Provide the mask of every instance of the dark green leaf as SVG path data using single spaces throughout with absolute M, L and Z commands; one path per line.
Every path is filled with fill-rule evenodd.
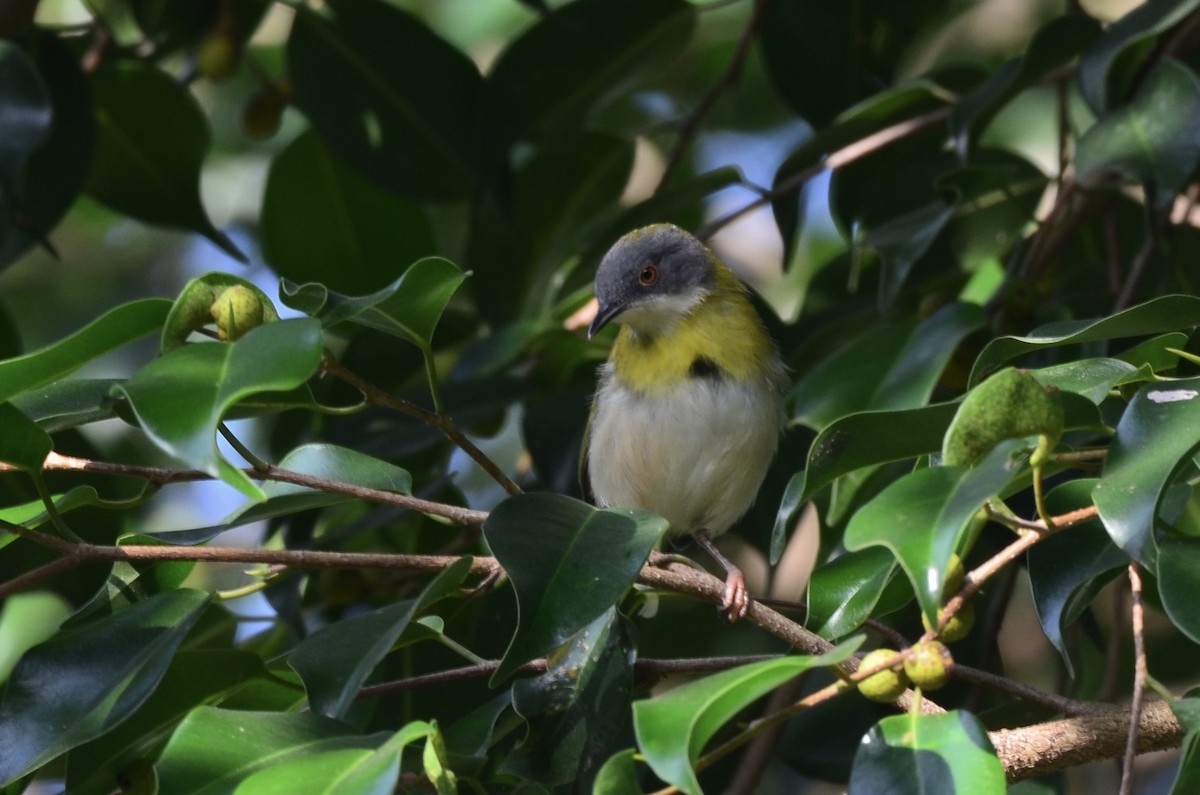
M 159 70 L 145 64 L 124 60 L 92 72 L 91 81 L 99 133 L 96 154 L 87 187 L 88 193 L 111 208 L 148 223 L 179 227 L 201 233 L 233 258 L 244 261 L 244 256 L 224 233 L 214 228 L 200 200 L 200 171 L 211 141 L 204 113 L 186 88 Z
M 1043 386 L 1052 387 L 1064 392 L 1072 392 L 1083 396 L 1094 403 L 1098 404 L 1108 397 L 1111 389 L 1138 370 L 1135 366 L 1119 359 L 1111 358 L 1095 358 L 1078 360 L 1030 371 Z
M 0 40 L 0 129 L 5 130 L 0 142 L 0 184 L 9 189 L 17 184 L 19 174 L 26 160 L 46 139 L 51 128 L 52 113 L 50 96 L 31 58 L 13 42 Z
M 1174 534 L 1170 534 L 1160 540 L 1157 574 L 1159 594 L 1165 611 L 1176 627 L 1194 642 L 1200 643 L 1200 607 L 1195 596 L 1200 586 L 1200 539 Z
M 1187 795 L 1200 787 L 1200 699 L 1190 697 L 1171 701 L 1171 707 L 1177 719 L 1186 731 L 1181 747 L 1179 770 L 1171 790 L 1171 795 Z
M 1162 61 L 1147 79 L 1132 102 L 1097 121 L 1078 141 L 1075 160 L 1076 178 L 1085 184 L 1108 172 L 1117 172 L 1127 179 L 1143 185 L 1156 208 L 1164 211 L 1191 181 L 1192 175 L 1200 161 L 1200 144 L 1193 132 L 1200 126 L 1200 80 L 1190 69 L 1175 61 L 1167 59 Z
M 115 308 L 67 338 L 40 350 L 14 359 L 0 362 L 0 400 L 7 400 L 23 392 L 57 381 L 93 359 L 125 344 L 159 330 L 163 324 L 171 307 L 171 302 L 161 299 L 142 299 Z
M 189 710 L 202 703 L 218 697 L 251 679 L 266 675 L 262 659 L 250 652 L 230 649 L 204 649 L 179 652 L 171 662 L 158 687 L 141 708 L 117 728 L 92 741 L 72 750 L 68 758 L 67 789 L 74 795 L 108 795 L 116 787 L 118 776 L 129 764 L 152 754 Z
M 177 590 L 137 603 L 103 620 L 63 632 L 26 653 L 13 672 L 0 706 L 0 746 L 6 750 L 0 761 L 0 783 L 10 783 L 71 748 L 98 737 L 127 719 L 154 691 L 185 636 L 209 602 L 209 595 L 194 590 Z
M 940 201 L 936 201 L 919 207 L 867 230 L 862 242 L 875 250 L 881 261 L 879 300 L 881 312 L 887 313 L 892 307 L 914 265 L 925 254 L 946 225 L 955 215 L 957 206 Z
M 962 550 L 962 543 L 973 527 L 977 513 L 984 502 L 1000 493 L 1017 472 L 1011 456 L 1022 446 L 1020 441 L 1001 444 L 974 467 L 941 466 L 917 470 L 897 480 L 853 515 L 846 529 L 844 544 L 851 551 L 879 544 L 890 549 L 907 574 L 924 612 L 932 620 L 936 619 L 940 605 L 944 578 L 952 553 Z
M 518 604 L 518 627 L 492 681 L 500 682 L 522 663 L 553 650 L 612 607 L 630 585 L 667 528 L 665 519 L 642 511 L 599 510 L 568 497 L 546 493 L 531 493 L 509 498 L 492 511 L 483 527 L 487 542 L 512 581 Z
M 635 763 L 636 749 L 630 748 L 613 755 L 604 764 L 599 771 L 594 782 L 593 792 L 597 795 L 629 795 L 643 791 L 639 783 Z
M 331 151 L 366 178 L 391 191 L 419 198 L 468 198 L 476 182 L 472 154 L 472 136 L 482 80 L 477 69 L 469 59 L 404 10 L 378 0 L 339 0 L 326 4 L 330 14 L 324 17 L 306 7 L 299 9 L 287 44 L 287 58 L 296 106 L 306 115 Z
M 868 547 L 861 550 L 847 553 L 817 568 L 808 582 L 806 625 L 822 637 L 833 640 L 844 637 L 861 627 L 865 620 L 873 615 L 885 591 L 894 579 L 897 565 L 894 555 L 886 549 L 878 547 Z
M 1136 394 L 1123 414 L 1107 455 L 1102 475 L 1093 492 L 1093 498 L 1105 527 L 1115 543 L 1129 555 L 1151 570 L 1155 570 L 1158 562 L 1155 531 L 1158 508 L 1176 470 L 1190 458 L 1200 443 L 1192 430 L 1200 425 L 1200 379 L 1194 378 L 1144 387 Z
M 261 223 L 264 253 L 273 270 L 282 277 L 300 283 L 320 281 L 332 289 L 355 294 L 376 290 L 398 278 L 411 263 L 436 251 L 431 226 L 421 206 L 382 190 L 335 159 L 314 132 L 308 131 L 297 138 L 273 159 L 263 200 Z
M 1030 584 L 1038 617 L 1045 635 L 1061 654 L 1069 674 L 1074 675 L 1073 664 L 1067 649 L 1065 634 L 1066 627 L 1079 618 L 1103 585 L 1128 563 L 1128 557 L 1112 543 L 1099 520 L 1090 520 L 1065 532 L 1053 535 L 1031 548 L 1027 555 Z M 1056 515 L 1090 505 L 1091 490 L 1097 481 L 1091 479 L 1080 479 L 1065 483 L 1050 491 L 1046 498 L 1049 509 Z
M 547 140 L 576 126 L 590 114 L 646 77 L 662 69 L 679 55 L 689 43 L 696 20 L 696 8 L 681 0 L 582 0 L 559 7 L 536 23 L 503 52 L 488 75 L 483 98 L 483 129 L 499 152 L 519 138 Z
M 0 462 L 11 464 L 30 472 L 40 472 L 46 456 L 53 448 L 53 443 L 48 434 L 40 428 L 30 419 L 10 403 L 0 403 L 0 427 L 3 431 L 0 435 Z
M 258 392 L 288 390 L 303 384 L 316 370 L 323 352 L 323 339 L 319 323 L 310 319 L 294 319 L 258 326 L 235 343 L 196 343 L 174 349 L 149 364 L 118 389 L 129 401 L 141 427 L 160 448 L 185 464 L 220 478 L 252 499 L 265 500 L 265 493 L 239 469 L 228 463 L 218 450 L 215 437 L 217 427 L 228 410 L 242 398 Z
M 115 406 L 111 396 L 112 388 L 123 379 L 71 379 L 56 381 L 41 387 L 24 392 L 12 399 L 12 404 L 50 433 L 114 417 Z
M 862 642 L 858 637 L 821 656 L 791 656 L 745 665 L 687 683 L 653 699 L 635 702 L 633 706 L 635 728 L 639 747 L 647 762 L 659 778 L 690 795 L 702 795 L 693 767 L 702 749 L 721 727 L 748 705 L 788 680 L 808 670 L 836 665 L 848 658 Z
M 1079 81 L 1082 94 L 1097 115 L 1122 103 L 1126 98 L 1132 76 L 1129 71 L 1115 69 L 1126 54 L 1133 54 L 1138 45 L 1169 29 L 1189 15 L 1198 5 L 1197 0 L 1148 0 L 1110 25 L 1088 50 L 1080 62 Z
M 344 723 L 310 713 L 286 713 L 225 710 L 202 706 L 191 711 L 174 732 L 156 765 L 159 781 L 159 795 L 222 795 L 234 792 L 239 783 L 258 770 L 295 758 L 338 749 L 373 749 L 379 745 L 378 738 L 351 735 Z
M 942 714 L 929 715 L 916 712 L 885 718 L 869 731 L 856 753 L 849 783 L 849 794 L 854 795 L 873 795 L 877 793 L 970 793 L 974 795 L 1003 794 L 1006 789 L 1004 770 L 992 746 L 985 729 L 972 714 L 957 710 Z
M 440 573 L 426 587 L 421 596 L 328 625 L 302 641 L 288 656 L 288 663 L 304 681 L 312 711 L 333 718 L 343 717 L 364 682 L 402 634 L 415 614 L 457 588 L 470 571 L 471 557 L 464 557 Z
M 987 345 L 976 360 L 970 379 L 972 387 L 1001 365 L 1023 354 L 1042 349 L 1070 344 L 1156 334 L 1200 326 L 1200 298 L 1182 295 L 1170 295 L 1154 299 L 1101 319 L 1057 322 L 1041 326 L 1025 337 L 1008 336 L 997 338 Z

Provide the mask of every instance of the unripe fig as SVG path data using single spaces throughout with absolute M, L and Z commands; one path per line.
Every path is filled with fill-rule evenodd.
M 214 30 L 199 43 L 196 54 L 196 70 L 202 76 L 214 81 L 227 80 L 235 74 L 240 65 L 241 55 L 239 46 L 227 32 L 220 30 Z
M 1043 387 L 1028 371 L 1011 368 L 1007 368 L 994 374 L 970 391 L 960 405 L 944 439 L 943 448 L 943 463 L 949 465 L 972 466 L 989 453 L 1003 440 L 1036 435 L 1040 436 L 1038 449 L 1031 458 L 1031 464 L 1037 466 L 1050 453 L 1062 434 L 1064 426 L 1063 409 L 1057 395 Z
M 913 646 L 904 664 L 904 671 L 912 683 L 923 690 L 935 690 L 944 686 L 948 681 L 953 663 L 952 655 L 943 643 L 934 640 L 920 642 Z
M 870 700 L 884 703 L 894 701 L 904 692 L 908 685 L 907 678 L 903 670 L 898 670 L 893 668 L 880 671 L 857 683 L 859 691 Z M 900 653 L 891 649 L 881 648 L 872 651 L 865 655 L 859 666 L 863 671 L 885 663 L 898 657 Z
M 264 310 L 261 300 L 253 291 L 242 285 L 233 285 L 221 292 L 210 307 L 210 313 L 217 326 L 218 338 L 223 341 L 234 341 L 264 322 Z

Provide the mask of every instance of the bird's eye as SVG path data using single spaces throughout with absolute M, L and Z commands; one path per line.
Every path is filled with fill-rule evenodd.
M 638 277 L 639 283 L 643 286 L 647 287 L 651 286 L 657 282 L 659 275 L 658 268 L 654 265 L 648 263 L 641 271 Z

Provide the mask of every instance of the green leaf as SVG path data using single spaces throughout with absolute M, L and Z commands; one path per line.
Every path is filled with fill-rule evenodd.
M 881 268 L 879 287 L 879 304 L 881 312 L 887 313 L 892 307 L 916 262 L 927 252 L 943 229 L 957 212 L 957 206 L 943 201 L 936 201 L 918 207 L 867 230 L 862 239 L 862 244 L 873 248 L 880 258 Z
M 1099 115 L 1123 102 L 1134 77 L 1134 68 L 1118 69 L 1118 65 L 1135 67 L 1139 46 L 1185 19 L 1198 6 L 1198 0 L 1148 0 L 1111 24 L 1086 52 L 1079 65 L 1079 80 L 1081 92 L 1093 110 Z
M 112 388 L 124 379 L 74 379 L 57 381 L 39 388 L 21 393 L 10 401 L 13 405 L 49 433 L 55 433 L 62 430 L 110 418 L 115 415 L 115 403 L 111 398 Z
M 67 759 L 66 787 L 74 795 L 109 795 L 125 766 L 154 753 L 186 713 L 198 705 L 215 699 L 254 678 L 265 676 L 266 671 L 261 658 L 251 652 L 229 649 L 181 650 L 171 661 L 157 689 L 131 717 L 115 729 L 94 740 L 72 750 Z
M 159 781 L 159 795 L 222 795 L 235 792 L 238 784 L 255 772 L 291 759 L 339 749 L 373 749 L 379 744 L 377 738 L 350 735 L 344 723 L 310 713 L 257 712 L 236 710 L 224 710 L 203 706 L 191 711 L 172 735 L 156 765 Z
M 846 529 L 844 541 L 846 548 L 852 551 L 880 544 L 890 549 L 906 572 L 926 616 L 935 621 L 940 606 L 944 578 L 952 553 L 963 550 L 962 543 L 973 527 L 977 512 L 987 500 L 997 495 L 1018 472 L 1011 456 L 1022 447 L 1020 441 L 1012 441 L 1001 444 L 971 469 L 955 466 L 942 466 L 916 470 L 895 481 L 853 515 Z
M 0 428 L 4 429 L 0 436 L 0 462 L 11 464 L 29 472 L 40 472 L 46 457 L 54 447 L 50 437 L 30 419 L 10 403 L 0 403 Z
M 162 326 L 171 307 L 171 301 L 155 299 L 143 299 L 118 306 L 67 338 L 35 352 L 0 362 L 0 400 L 7 400 L 23 392 L 57 381 L 92 360 L 114 349 L 159 330 Z
M 588 115 L 673 61 L 689 44 L 698 14 L 692 5 L 681 0 L 582 0 L 561 6 L 540 19 L 503 52 L 488 74 L 483 97 L 483 130 L 498 153 L 520 138 L 546 141 L 579 125 Z
M 658 697 L 633 703 L 634 724 L 639 747 L 647 762 L 659 778 L 690 795 L 701 795 L 701 789 L 694 770 L 694 764 L 706 744 L 720 728 L 751 703 L 790 679 L 809 670 L 837 665 L 848 658 L 861 643 L 862 638 L 856 638 L 821 656 L 789 656 L 741 666 L 681 685 Z
M 981 85 L 963 98 L 955 105 L 951 118 L 951 125 L 961 152 L 970 152 L 988 123 L 1020 93 L 1044 78 L 1050 72 L 1070 62 L 1099 35 L 1101 28 L 1097 21 L 1086 15 L 1073 14 L 1054 18 L 1038 30 L 1022 55 L 1002 65 Z
M 628 741 L 630 727 L 629 709 L 634 683 L 632 663 L 637 651 L 629 630 L 616 608 L 610 608 L 549 658 L 545 674 L 513 682 L 511 706 L 527 723 L 528 731 L 524 740 L 503 762 L 499 771 L 552 788 L 573 782 L 577 791 L 588 791 L 599 766 L 611 751 Z
M 325 17 L 306 7 L 299 7 L 287 45 L 288 72 L 294 87 L 294 101 L 332 152 L 362 175 L 389 191 L 417 198 L 440 199 L 468 199 L 477 179 L 473 164 L 473 137 L 482 81 L 477 68 L 469 59 L 404 10 L 378 0 L 336 0 L 325 5 L 330 13 Z
M 1060 391 L 1080 394 L 1097 405 L 1107 398 L 1111 389 L 1138 371 L 1138 368 L 1128 362 L 1113 358 L 1095 358 L 1078 360 L 1029 371 L 1043 386 L 1052 387 Z
M 598 795 L 629 795 L 643 792 L 639 782 L 635 763 L 636 749 L 630 748 L 612 755 L 599 770 L 593 784 L 593 794 Z
M 0 41 L 0 129 L 5 130 L 0 142 L 0 184 L 7 186 L 16 185 L 22 168 L 28 158 L 46 139 L 51 128 L 52 115 L 50 95 L 29 55 L 12 41 Z
M 69 749 L 100 736 L 132 715 L 157 687 L 178 647 L 209 602 L 209 595 L 193 590 L 176 590 L 139 602 L 105 619 L 63 632 L 25 654 L 14 670 L 0 705 L 0 746 L 6 750 L 0 761 L 0 785 L 7 785 Z
M 1171 59 L 1164 59 L 1149 76 L 1132 102 L 1100 119 L 1082 135 L 1076 146 L 1076 179 L 1085 184 L 1108 172 L 1117 172 L 1127 179 L 1143 185 L 1156 209 L 1165 211 L 1191 180 L 1191 176 L 1200 162 L 1200 144 L 1193 132 L 1200 124 L 1200 79 L 1187 67 Z
M 833 640 L 845 637 L 856 630 L 873 615 L 886 593 L 893 590 L 897 565 L 894 555 L 889 551 L 880 547 L 868 547 L 861 550 L 847 553 L 815 569 L 807 585 L 807 603 L 806 625 L 822 637 Z M 905 586 L 900 597 L 904 602 L 911 600 L 911 592 Z
M 987 345 L 977 358 L 969 382 L 972 387 L 1004 363 L 1026 353 L 1071 344 L 1157 334 L 1200 326 L 1200 297 L 1181 295 L 1169 295 L 1157 298 L 1098 320 L 1062 321 L 1043 325 L 1025 337 L 1008 336 L 995 339 Z
M 1193 692 L 1190 697 L 1178 699 L 1170 703 L 1171 709 L 1186 732 L 1181 745 L 1179 770 L 1171 790 L 1171 795 L 1186 795 L 1200 788 L 1200 701 Z
M 463 557 L 437 575 L 426 587 L 420 596 L 367 613 L 329 624 L 302 641 L 288 656 L 288 664 L 303 679 L 312 711 L 335 719 L 344 717 L 359 689 L 383 658 L 388 654 L 415 614 L 459 587 L 471 569 L 471 557 Z
M 833 352 L 809 371 L 794 387 L 793 422 L 821 430 L 840 417 L 865 410 L 916 408 L 929 399 L 940 375 L 961 339 L 985 323 L 986 315 L 980 307 L 972 304 L 951 303 L 917 326 L 908 322 L 883 325 L 869 329 Z
M 323 339 L 319 323 L 310 319 L 294 319 L 258 326 L 235 343 L 197 343 L 176 348 L 147 365 L 118 389 L 129 401 L 141 427 L 160 448 L 183 463 L 220 478 L 252 499 L 263 500 L 266 494 L 241 471 L 225 460 L 218 450 L 215 437 L 217 427 L 228 410 L 241 399 L 254 393 L 292 389 L 305 382 L 316 370 L 323 352 Z
M 336 293 L 317 283 L 298 285 L 285 279 L 281 283 L 280 297 L 285 305 L 319 318 L 326 327 L 349 321 L 408 340 L 425 352 L 431 352 L 434 331 L 448 302 L 468 275 L 451 262 L 439 257 L 428 257 L 414 263 L 397 279 L 386 287 L 374 293 L 359 297 L 350 297 Z
M 0 683 L 6 682 L 21 656 L 30 649 L 54 636 L 63 622 L 71 615 L 71 606 L 58 595 L 47 591 L 31 591 L 9 595 L 0 609 Z
M 1128 557 L 1114 545 L 1098 519 L 1093 519 L 1047 538 L 1030 549 L 1027 555 L 1030 584 L 1039 621 L 1047 638 L 1060 653 L 1070 675 L 1074 676 L 1073 664 L 1068 651 L 1065 634 L 1067 627 L 1081 616 L 1097 593 L 1121 569 L 1127 565 Z M 1078 479 L 1061 484 L 1046 495 L 1047 504 L 1052 513 L 1059 514 L 1089 506 L 1095 479 Z
M 500 682 L 524 662 L 554 650 L 613 606 L 631 584 L 668 527 L 664 519 L 646 512 L 630 510 L 597 510 L 578 500 L 550 493 L 530 493 L 508 498 L 493 510 L 483 526 L 485 539 L 513 583 L 518 605 L 518 626 L 492 682 Z
M 1160 540 L 1157 573 L 1159 594 L 1165 611 L 1176 627 L 1194 642 L 1200 643 L 1200 606 L 1195 597 L 1200 584 L 1200 539 L 1171 533 Z
M 205 114 L 185 87 L 154 67 L 125 59 L 92 72 L 90 83 L 95 105 L 99 133 L 95 159 L 86 189 L 90 195 L 115 210 L 148 223 L 185 228 L 202 234 L 230 256 L 244 263 L 245 257 L 209 219 L 200 199 L 200 172 L 211 141 Z
M 429 220 L 420 205 L 378 188 L 335 158 L 312 130 L 294 139 L 272 162 L 263 199 L 261 226 L 264 254 L 275 273 L 294 282 L 321 281 L 334 289 L 356 295 L 378 289 L 397 278 L 411 263 L 437 250 Z
M 8 211 L 0 217 L 0 268 L 13 262 L 32 246 L 39 243 L 46 245 L 46 237 L 76 199 L 86 180 L 95 147 L 95 121 L 87 82 L 81 71 L 79 54 L 55 31 L 39 27 L 24 37 L 51 104 L 52 123 L 48 125 L 49 135 L 25 158 L 23 167 L 6 189 L 5 203 Z M 0 129 L 9 130 L 9 122 L 0 122 Z
M 956 710 L 942 714 L 928 715 L 915 712 L 884 718 L 867 733 L 855 755 L 848 788 L 849 795 L 868 795 L 874 793 L 970 793 L 974 795 L 1003 794 L 1006 790 L 1005 773 L 984 728 L 974 716 L 966 712 Z
M 1200 377 L 1146 386 L 1136 394 L 1123 414 L 1108 452 L 1101 477 L 1093 492 L 1093 498 L 1104 526 L 1116 545 L 1152 572 L 1157 568 L 1158 557 L 1155 531 L 1159 506 L 1175 472 L 1189 461 L 1200 443 L 1192 430 L 1200 425 Z

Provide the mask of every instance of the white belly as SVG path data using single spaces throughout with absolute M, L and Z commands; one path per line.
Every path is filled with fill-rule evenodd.
M 782 424 L 781 396 L 768 379 L 750 385 L 714 378 L 690 378 L 672 392 L 647 395 L 628 390 L 613 376 L 611 363 L 602 368 L 602 377 L 589 437 L 588 468 L 592 490 L 598 505 L 643 508 L 665 517 L 671 525 L 670 535 L 703 533 L 710 536 L 724 532 L 750 508 L 775 453 Z

